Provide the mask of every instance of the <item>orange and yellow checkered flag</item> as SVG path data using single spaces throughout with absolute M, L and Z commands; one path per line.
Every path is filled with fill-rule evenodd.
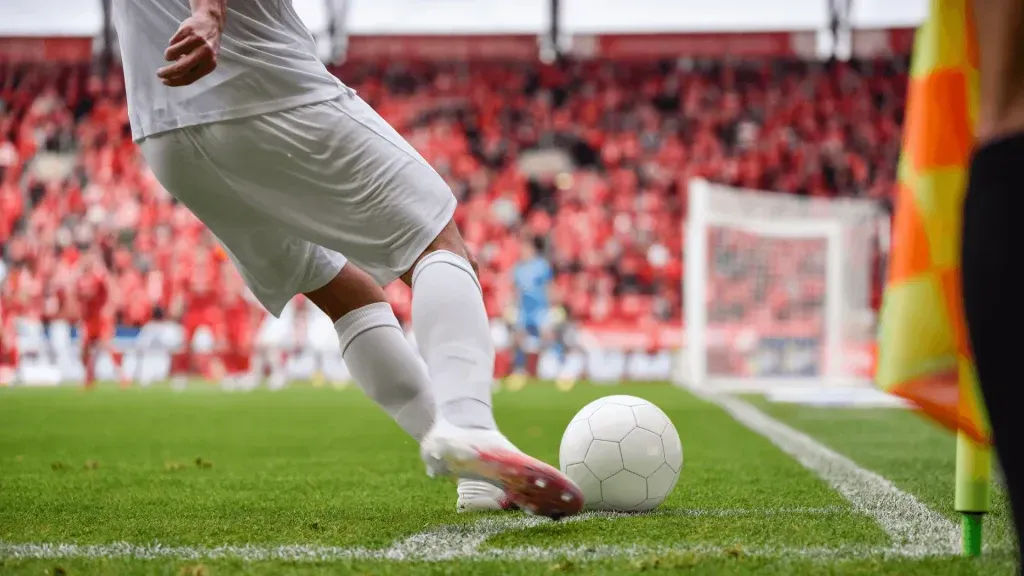
M 977 53 L 970 0 L 931 0 L 930 17 L 916 34 L 897 190 L 892 252 L 880 323 L 879 352 L 876 381 L 880 387 L 913 403 L 928 415 L 951 429 L 962 430 L 980 443 L 990 443 L 988 420 L 978 392 L 976 375 L 965 326 L 960 279 L 960 245 L 963 202 L 978 106 Z

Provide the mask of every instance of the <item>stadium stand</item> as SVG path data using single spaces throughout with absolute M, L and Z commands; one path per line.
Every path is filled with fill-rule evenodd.
M 555 297 L 576 321 L 677 319 L 681 316 L 682 234 L 686 182 L 695 177 L 738 186 L 813 196 L 847 195 L 887 200 L 894 178 L 907 77 L 900 61 L 831 64 L 765 60 L 746 64 L 701 63 L 686 67 L 666 62 L 608 66 L 605 62 L 542 64 L 351 64 L 335 70 L 409 139 L 449 182 L 462 204 L 457 218 L 480 261 L 490 314 L 501 317 L 512 302 L 510 274 L 523 234 L 547 238 L 547 253 L 557 271 Z M 122 80 L 117 69 L 102 76 L 83 66 L 0 65 L 0 239 L 4 252 L 3 312 L 46 320 L 73 313 L 72 287 L 81 255 L 99 253 L 116 280 L 119 324 L 142 327 L 157 310 L 171 311 L 197 276 L 224 290 L 237 291 L 241 287 L 208 232 L 156 184 L 130 140 Z M 408 292 L 402 285 L 388 289 L 398 314 L 408 317 Z

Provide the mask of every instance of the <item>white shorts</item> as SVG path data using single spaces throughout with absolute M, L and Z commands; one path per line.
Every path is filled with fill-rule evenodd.
M 187 127 L 145 138 L 139 145 L 154 174 L 167 191 L 183 203 L 217 236 L 255 296 L 276 317 L 293 295 L 321 288 L 340 271 L 348 258 L 383 286 L 404 274 L 451 219 L 457 203 L 448 185 L 392 127 L 353 92 L 332 100 L 246 118 Z

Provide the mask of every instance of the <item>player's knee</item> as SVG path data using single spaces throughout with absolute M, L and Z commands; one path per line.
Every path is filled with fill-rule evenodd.
M 425 257 L 435 252 L 448 252 L 465 260 L 471 267 L 474 273 L 479 277 L 479 264 L 468 248 L 453 218 L 431 243 L 427 247 L 419 257 L 411 269 L 404 274 L 401 278 L 406 284 L 411 286 L 413 271 Z
M 335 322 L 350 312 L 371 304 L 388 301 L 382 289 L 367 273 L 351 263 L 347 263 L 335 277 L 322 287 L 305 293 L 306 297 L 316 306 L 325 313 Z

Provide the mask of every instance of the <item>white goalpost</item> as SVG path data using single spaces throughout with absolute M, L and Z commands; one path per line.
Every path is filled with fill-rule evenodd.
M 780 193 L 738 189 L 696 180 L 690 182 L 684 240 L 684 338 L 681 383 L 710 391 L 764 391 L 794 386 L 822 388 L 855 387 L 870 384 L 870 368 L 865 369 L 874 339 L 876 315 L 871 305 L 872 287 L 877 275 L 879 247 L 888 238 L 887 217 L 881 207 L 871 200 L 810 198 Z

